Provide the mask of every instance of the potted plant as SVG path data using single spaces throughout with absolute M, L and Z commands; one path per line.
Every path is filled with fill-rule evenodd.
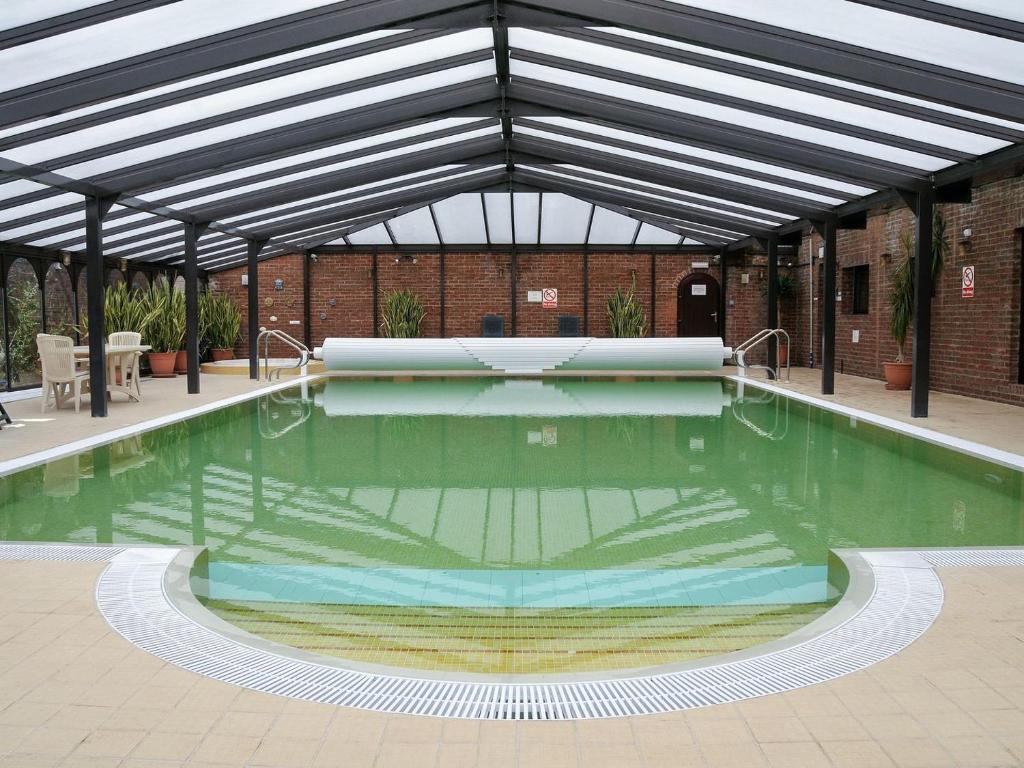
M 176 358 L 185 334 L 185 298 L 182 293 L 172 290 L 166 280 L 156 280 L 144 295 L 144 304 L 147 310 L 144 335 L 147 342 L 152 348 L 148 355 L 153 377 L 174 377 Z
M 419 338 L 422 331 L 422 322 L 425 316 L 425 311 L 418 297 L 412 291 L 406 290 L 385 293 L 382 302 L 382 313 L 381 332 L 385 338 Z
M 647 336 L 647 319 L 642 306 L 635 293 L 635 277 L 628 292 L 618 287 L 607 303 L 607 313 L 610 336 L 617 338 L 635 338 Z
M 911 387 L 912 375 L 912 363 L 904 360 L 904 354 L 907 334 L 913 318 L 914 308 L 914 240 L 910 232 L 904 232 L 900 238 L 901 257 L 894 269 L 889 295 L 890 315 L 890 333 L 897 345 L 896 361 L 883 362 L 887 390 L 906 390 Z M 937 209 L 933 216 L 932 276 L 933 284 L 937 282 L 949 250 L 949 245 L 945 235 L 945 221 Z
M 200 325 L 205 327 L 205 336 L 209 339 L 213 361 L 229 360 L 234 358 L 234 348 L 240 336 L 241 324 L 241 311 L 232 298 L 226 294 L 207 293 L 200 307 Z

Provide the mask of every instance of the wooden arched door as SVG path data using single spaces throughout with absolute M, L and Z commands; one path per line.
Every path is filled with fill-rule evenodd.
M 677 301 L 677 337 L 719 337 L 719 312 L 720 286 L 713 276 L 706 273 L 695 273 L 685 278 L 678 286 Z

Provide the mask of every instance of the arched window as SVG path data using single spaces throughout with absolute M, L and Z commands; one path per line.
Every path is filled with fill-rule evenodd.
M 175 292 L 179 292 L 183 293 L 185 290 L 185 281 L 183 276 L 179 275 L 174 281 L 173 286 Z
M 132 278 L 131 285 L 132 288 L 140 291 L 147 291 L 149 287 L 149 280 L 146 274 L 142 272 L 135 272 Z
M 69 336 L 73 335 L 75 322 L 72 285 L 69 273 L 61 263 L 55 262 L 48 268 L 44 283 L 45 307 L 45 324 L 46 332 L 51 334 Z
M 76 325 L 80 326 L 85 322 L 88 312 L 88 304 L 87 271 L 84 267 L 79 270 L 76 290 L 78 302 L 78 316 L 76 319 Z
M 36 335 L 42 331 L 42 298 L 36 273 L 32 265 L 25 258 L 18 258 L 9 265 L 7 277 L 6 311 L 9 343 L 4 359 L 10 389 L 38 384 L 41 380 L 36 339 Z
M 108 271 L 106 285 L 111 286 L 117 283 L 125 281 L 125 277 L 121 270 L 116 268 L 114 268 Z

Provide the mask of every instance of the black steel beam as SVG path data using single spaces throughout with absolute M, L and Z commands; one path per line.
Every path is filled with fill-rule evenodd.
M 704 175 L 576 145 L 520 134 L 513 142 L 514 148 L 557 163 L 564 163 L 673 188 L 684 192 L 692 192 L 718 198 L 723 201 L 720 205 L 722 209 L 740 215 L 753 216 L 783 223 L 787 216 L 810 217 L 829 211 L 831 206 L 808 199 L 771 191 L 756 186 Z M 733 202 L 766 209 L 783 215 L 768 213 L 756 214 L 751 211 L 728 205 Z M 706 205 L 717 205 L 712 201 L 690 198 L 691 202 L 699 202 Z M 608 183 L 614 184 L 616 180 L 608 179 Z
M 476 5 L 475 0 L 347 0 L 231 30 L 225 32 L 103 65 L 0 94 L 0 110 L 4 125 L 12 125 L 174 82 L 239 65 L 384 28 L 408 28 L 412 22 L 435 18 L 435 28 L 445 28 L 444 14 Z
M 908 151 L 959 162 L 973 159 L 973 155 L 944 146 L 920 140 L 909 136 L 890 133 L 831 118 L 695 87 L 670 82 L 627 71 L 530 51 L 516 51 L 515 59 L 526 62 L 604 79 L 613 82 L 668 94 L 748 113 L 785 121 Z
M 451 32 L 447 30 L 413 30 L 336 49 L 216 79 L 122 104 L 71 116 L 64 120 L 34 127 L 0 138 L 0 151 L 77 131 L 170 106 L 289 75 L 414 43 L 435 39 Z
M 914 299 L 911 403 L 911 416 L 917 418 L 927 417 L 929 409 L 931 330 L 931 310 L 933 286 L 933 237 L 934 191 L 925 189 L 916 195 L 916 212 L 913 276 L 914 284 Z
M 103 2 L 73 11 L 45 18 L 0 31 L 0 50 L 14 47 L 126 16 L 169 4 L 179 0 L 108 0 Z
M 770 226 L 747 225 L 741 228 L 730 225 L 724 225 L 722 217 L 696 212 L 682 205 L 617 190 L 596 187 L 581 181 L 577 181 L 566 177 L 540 173 L 520 166 L 516 171 L 515 178 L 557 192 L 578 196 L 590 202 L 600 203 L 603 201 L 648 211 L 673 219 L 677 219 L 741 234 L 767 236 L 771 231 Z
M 94 145 L 79 151 L 48 159 L 36 165 L 52 170 L 74 166 L 105 157 L 128 152 L 135 149 L 195 134 L 292 108 L 325 100 L 464 65 L 491 60 L 491 53 L 488 49 L 461 54 L 400 69 L 387 71 L 349 82 L 343 82 L 308 91 L 303 91 L 272 100 L 264 100 L 252 105 L 145 133 L 140 133 L 111 143 Z
M 91 195 L 85 197 L 86 239 L 87 306 L 88 327 L 90 399 L 92 417 L 107 417 L 107 394 L 105 346 L 106 341 L 104 304 L 105 300 L 105 268 L 102 241 L 102 221 L 116 198 Z
M 769 237 L 766 242 L 767 262 L 767 288 L 766 327 L 774 329 L 779 327 L 778 308 L 778 241 L 776 237 Z M 778 362 L 778 348 L 777 339 L 774 335 L 769 337 L 767 346 L 769 367 L 775 369 Z
M 1024 43 L 1024 23 L 1009 18 L 991 15 L 958 7 L 947 3 L 934 2 L 930 0 L 850 0 L 853 2 L 891 12 L 914 17 L 989 35 L 993 35 Z
M 559 27 L 544 30 L 549 33 L 652 56 L 671 61 L 833 99 L 976 134 L 994 137 L 1010 142 L 1024 142 L 1024 131 L 917 103 L 888 97 L 879 93 L 851 89 L 829 81 L 809 78 L 736 60 L 662 44 L 650 39 L 640 39 L 597 29 L 576 27 Z M 885 4 L 889 0 L 878 0 Z
M 666 138 L 778 166 L 874 188 L 893 186 L 916 189 L 925 185 L 927 175 L 924 171 L 779 135 L 665 109 L 518 77 L 512 85 L 512 93 L 517 102 L 539 106 L 550 114 L 574 117 L 581 115 L 606 121 L 617 127 Z M 520 113 L 514 105 L 514 115 Z
M 249 378 L 258 381 L 259 375 L 258 337 L 260 332 L 259 317 L 259 281 L 258 256 L 266 244 L 267 240 L 247 240 L 247 311 L 249 366 Z
M 682 5 L 665 0 L 508 0 L 508 7 L 538 8 L 591 21 L 594 26 L 617 26 L 809 72 L 858 83 L 966 110 L 1017 121 L 1024 120 L 1024 87 L 1017 84 L 976 75 L 904 57 L 721 13 Z
M 197 244 L 198 239 L 203 234 L 204 228 L 202 224 L 186 223 L 184 227 L 185 241 L 184 253 L 185 257 L 184 268 L 185 290 L 185 317 L 186 325 L 184 342 L 187 356 L 187 390 L 189 394 L 198 394 L 200 390 L 199 363 L 199 336 L 198 271 Z
M 735 164 L 724 163 L 682 151 L 686 146 L 679 145 L 681 151 L 669 151 L 643 142 L 647 135 L 637 135 L 637 142 L 627 141 L 593 131 L 580 130 L 553 123 L 547 123 L 521 116 L 516 122 L 519 129 L 530 128 L 570 139 L 597 143 L 672 161 L 715 171 L 742 176 L 750 179 L 789 187 L 794 189 L 843 201 L 858 200 L 858 195 L 843 190 L 790 178 L 785 175 L 785 169 L 779 168 L 779 174 L 772 174 Z M 597 126 L 606 124 L 581 116 L 574 119 L 580 122 Z M 628 128 L 620 127 L 621 131 L 628 132 Z
M 837 265 L 837 229 L 835 221 L 827 220 L 820 223 L 821 230 L 824 241 L 824 268 L 822 297 L 822 365 L 821 388 L 822 394 L 830 395 L 834 394 L 836 330 L 836 287 Z

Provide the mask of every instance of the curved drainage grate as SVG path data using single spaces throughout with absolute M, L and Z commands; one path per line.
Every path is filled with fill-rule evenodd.
M 119 547 L 100 545 L 93 545 L 16 543 L 12 544 L 0 543 L 0 560 L 27 560 L 48 561 L 97 562 L 108 560 L 122 552 L 123 548 Z
M 612 680 L 536 683 L 464 682 L 372 673 L 288 656 L 289 648 L 276 653 L 237 642 L 185 616 L 168 599 L 163 585 L 166 571 L 180 550 L 132 550 L 115 557 L 97 585 L 97 601 L 108 622 L 132 643 L 161 658 L 199 674 L 260 691 L 313 701 L 387 712 L 478 719 L 584 719 L 667 712 L 741 700 L 823 682 L 874 664 L 907 646 L 925 631 L 937 615 L 942 605 L 942 586 L 931 567 L 909 567 L 861 558 L 873 576 L 874 587 L 861 608 L 840 623 L 815 636 L 756 656 L 691 668 Z

